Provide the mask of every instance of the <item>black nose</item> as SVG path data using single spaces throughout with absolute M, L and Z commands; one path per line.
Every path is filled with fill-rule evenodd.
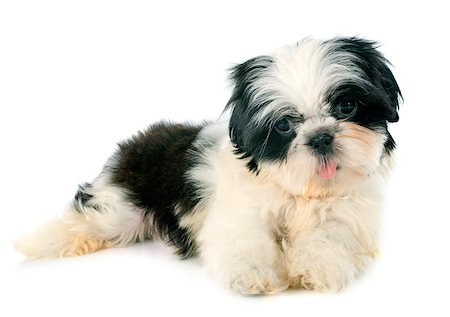
M 332 145 L 334 138 L 330 133 L 326 132 L 321 132 L 311 138 L 308 144 L 313 150 L 316 153 L 321 155 L 325 155 L 330 153 L 332 149 Z

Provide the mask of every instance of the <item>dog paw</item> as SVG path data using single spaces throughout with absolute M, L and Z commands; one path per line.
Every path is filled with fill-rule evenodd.
M 319 276 L 305 272 L 304 274 L 293 277 L 290 278 L 290 287 L 295 288 L 303 288 L 309 290 L 321 292 L 332 291 L 339 291 L 347 285 L 348 281 L 346 278 L 331 278 L 323 275 Z
M 278 276 L 274 271 L 270 269 L 266 269 L 262 268 L 253 267 L 238 273 L 234 273 L 230 279 L 229 284 L 231 290 L 244 295 L 266 295 L 275 294 L 287 289 L 289 285 Z
M 355 264 L 352 254 L 340 245 L 318 243 L 304 246 L 296 250 L 289 255 L 289 259 L 287 263 L 288 279 L 290 287 L 295 288 L 304 288 L 310 290 L 318 291 L 322 292 L 327 291 L 338 291 L 344 288 L 354 277 L 358 270 Z
M 290 272 L 289 277 L 289 286 L 293 288 L 302 288 L 310 290 L 322 292 L 331 291 L 338 291 L 342 289 L 354 278 L 355 272 L 351 264 L 347 267 L 341 263 L 331 263 L 321 264 L 315 263 L 314 267 L 301 266 Z
M 104 249 L 108 247 L 108 245 L 105 241 L 97 239 L 91 239 L 78 237 L 73 239 L 71 243 L 65 248 L 61 252 L 60 256 L 65 257 L 71 257 L 78 256 L 95 252 Z

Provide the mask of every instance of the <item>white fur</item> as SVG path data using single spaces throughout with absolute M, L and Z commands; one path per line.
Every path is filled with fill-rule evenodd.
M 253 124 L 263 124 L 267 121 L 288 114 L 303 116 L 301 127 L 297 128 L 295 139 L 291 142 L 286 160 L 279 162 L 259 162 L 258 174 L 249 171 L 246 165 L 250 159 L 239 159 L 229 138 L 227 122 L 207 125 L 199 135 L 194 145 L 197 151 L 189 153 L 197 164 L 184 176 L 197 185 L 197 195 L 201 198 L 195 209 L 181 217 L 178 223 L 195 237 L 201 258 L 213 274 L 234 290 L 248 294 L 275 293 L 289 287 L 302 287 L 317 290 L 339 290 L 365 268 L 377 252 L 378 210 L 380 206 L 384 177 L 389 169 L 390 159 L 383 156 L 384 134 L 330 116 L 330 107 L 323 98 L 324 92 L 340 82 L 366 80 L 347 53 L 328 54 L 329 47 L 320 41 L 308 40 L 296 45 L 286 47 L 273 53 L 274 62 L 266 75 L 252 83 L 254 101 L 270 95 L 273 102 L 255 115 Z M 92 193 L 95 198 L 88 202 L 95 207 L 79 206 L 83 211 L 68 210 L 63 217 L 52 221 L 29 238 L 21 240 L 16 246 L 23 252 L 31 256 L 75 255 L 94 251 L 107 246 L 121 246 L 155 235 L 150 219 L 144 219 L 142 211 L 125 201 L 126 191 L 109 184 L 108 173 L 104 172 L 93 185 Z M 321 179 L 317 172 L 321 163 L 307 146 L 308 138 L 321 129 L 330 129 L 334 132 L 336 153 L 334 158 L 339 166 L 336 177 L 330 181 Z M 174 205 L 176 215 L 180 214 L 180 205 Z
M 88 190 L 93 197 L 90 202 L 94 207 L 78 206 L 82 209 L 82 213 L 72 207 L 65 211 L 61 217 L 51 220 L 39 227 L 37 231 L 16 241 L 15 246 L 21 252 L 31 257 L 52 257 L 71 256 L 94 252 L 107 247 L 121 247 L 137 241 L 141 241 L 151 234 L 146 229 L 145 223 L 143 213 L 133 205 L 125 201 L 123 189 L 108 184 L 107 173 L 102 173 Z
M 329 197 L 307 197 L 290 193 L 273 181 L 249 173 L 245 166 L 245 161 L 237 160 L 232 152 L 233 148 L 228 139 L 224 137 L 220 150 L 210 157 L 209 166 L 217 166 L 217 170 L 208 170 L 210 182 L 215 184 L 216 191 L 208 206 L 205 206 L 204 219 L 198 219 L 202 224 L 198 239 L 201 257 L 209 269 L 228 286 L 243 293 L 274 293 L 290 286 L 300 286 L 318 290 L 337 290 L 341 288 L 359 272 L 364 269 L 370 260 L 377 253 L 377 212 L 380 201 L 380 194 L 378 189 L 382 187 L 383 179 L 378 171 L 374 171 L 366 180 L 347 192 L 332 193 Z
M 378 212 L 381 202 L 381 190 L 388 166 L 382 156 L 385 135 L 349 122 L 337 120 L 330 116 L 328 104 L 323 99 L 324 92 L 340 81 L 364 81 L 363 76 L 346 53 L 326 54 L 328 47 L 314 40 L 308 40 L 301 44 L 301 50 L 296 46 L 286 47 L 274 53 L 275 62 L 263 77 L 253 83 L 255 101 L 270 95 L 274 101 L 254 116 L 255 124 L 291 113 L 304 115 L 304 121 L 290 147 L 286 161 L 274 163 L 260 162 L 259 174 L 250 173 L 245 165 L 248 161 L 237 159 L 224 127 L 219 148 L 204 154 L 199 168 L 189 174 L 198 183 L 208 184 L 207 190 L 201 194 L 208 198 L 203 207 L 202 218 L 197 219 L 201 224 L 198 239 L 201 257 L 209 269 L 228 286 L 243 293 L 273 293 L 288 287 L 303 287 L 318 290 L 339 290 L 364 268 L 377 253 L 377 234 Z M 324 128 L 332 129 L 335 133 L 336 160 L 340 168 L 334 180 L 324 181 L 316 174 L 320 163 L 307 146 L 307 139 L 317 131 Z
M 272 103 L 255 115 L 253 119 L 257 123 L 266 119 L 288 115 L 294 111 L 294 115 L 301 113 L 304 117 L 310 117 L 327 111 L 328 107 L 323 99 L 324 92 L 342 82 L 358 82 L 363 83 L 367 80 L 358 67 L 354 64 L 355 56 L 345 52 L 328 52 L 334 48 L 332 44 L 326 45 L 321 41 L 306 39 L 296 45 L 289 45 L 276 50 L 272 55 L 275 61 L 267 71 L 267 75 L 255 80 L 252 86 L 255 92 L 253 103 L 260 99 L 264 99 L 271 95 Z

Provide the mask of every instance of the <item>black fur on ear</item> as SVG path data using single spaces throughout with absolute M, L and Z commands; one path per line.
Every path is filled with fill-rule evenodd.
M 236 148 L 236 152 L 242 154 L 242 158 L 252 156 L 251 149 L 252 148 L 251 141 L 252 127 L 249 125 L 254 114 L 259 110 L 265 106 L 268 101 L 264 98 L 255 99 L 254 97 L 258 90 L 258 86 L 254 83 L 260 78 L 264 76 L 269 69 L 274 60 L 269 56 L 259 56 L 237 65 L 232 68 L 229 77 L 233 87 L 232 95 L 227 104 L 224 111 L 231 110 L 231 115 L 229 127 L 229 132 L 231 140 Z M 257 169 L 256 162 L 249 162 L 249 169 Z
M 359 67 L 364 71 L 368 78 L 379 91 L 381 96 L 383 96 L 383 103 L 379 106 L 383 106 L 387 112 L 386 120 L 389 122 L 397 122 L 399 119 L 398 112 L 399 104 L 399 100 L 402 100 L 402 95 L 399 87 L 389 67 L 392 64 L 377 50 L 379 46 L 376 42 L 370 41 L 356 37 L 352 37 L 348 38 L 338 38 L 331 41 L 336 45 L 334 49 L 347 52 L 352 54 L 358 58 L 357 62 Z

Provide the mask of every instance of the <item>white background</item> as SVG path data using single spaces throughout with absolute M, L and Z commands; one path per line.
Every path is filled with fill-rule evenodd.
M 193 1 L 16 1 L 0 2 L 0 209 L 0 316 L 181 316 L 188 315 L 223 316 L 265 315 L 284 316 L 407 316 L 415 313 L 425 316 L 449 316 L 450 189 L 449 130 L 449 78 L 448 11 L 442 3 L 428 1 L 421 7 L 413 1 L 353 1 L 272 1 L 206 1 L 202 3 Z M 179 261 L 159 242 L 151 242 L 124 249 L 108 250 L 84 257 L 59 260 L 26 260 L 12 249 L 11 241 L 43 221 L 60 213 L 69 203 L 79 183 L 92 180 L 119 141 L 151 123 L 162 119 L 198 121 L 218 118 L 230 94 L 226 70 L 234 64 L 307 36 L 327 37 L 340 34 L 362 36 L 382 42 L 381 49 L 394 65 L 393 69 L 405 97 L 398 123 L 390 128 L 398 144 L 397 165 L 389 183 L 383 218 L 380 259 L 360 278 L 339 294 L 319 294 L 302 291 L 290 291 L 271 297 L 243 297 L 232 294 L 212 279 L 197 260 Z

